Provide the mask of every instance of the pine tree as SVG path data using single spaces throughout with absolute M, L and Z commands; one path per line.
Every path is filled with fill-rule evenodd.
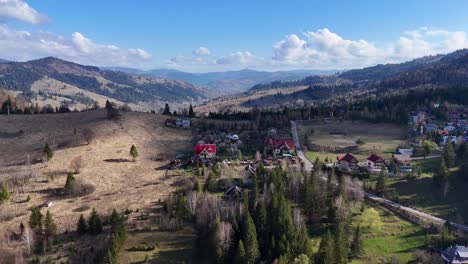
M 49 209 L 46 214 L 44 225 L 44 233 L 45 237 L 48 247 L 52 247 L 51 246 L 53 242 L 53 237 L 55 236 L 57 229 L 57 227 L 50 212 L 49 213 Z
M 326 234 L 322 237 L 322 239 L 320 243 L 319 250 L 317 254 L 316 261 L 319 264 L 335 264 L 336 262 L 334 251 L 335 250 L 334 241 L 331 234 L 329 230 L 328 230 Z
M 105 107 L 107 109 L 113 108 L 112 107 L 112 105 L 109 100 L 106 100 Z
M 334 255 L 335 253 L 336 264 L 345 264 L 348 262 L 349 254 L 349 247 L 345 229 L 344 224 L 343 222 L 340 222 L 337 227 L 335 231 L 335 240 L 334 244 L 335 246 L 335 250 Z
M 199 193 L 202 192 L 202 188 L 200 183 L 198 179 L 195 177 L 195 181 L 193 190 Z
M 117 209 L 113 209 L 113 211 L 109 219 L 109 223 L 111 226 L 113 231 L 114 231 L 121 220 L 121 219 L 116 210 Z
M 39 233 L 42 234 L 42 217 L 43 217 L 39 209 L 40 208 L 33 208 L 30 215 L 29 224 L 32 229 L 37 233 L 35 234 Z
M 388 185 L 387 181 L 387 177 L 386 173 L 382 170 L 380 173 L 376 183 L 375 191 L 377 195 L 384 196 L 387 190 L 387 185 Z
M 447 168 L 446 163 L 444 158 L 442 158 L 440 162 L 439 166 L 437 170 L 434 174 L 433 179 L 433 183 L 438 187 L 443 188 L 448 181 L 449 172 Z
M 171 114 L 170 105 L 169 107 L 168 103 L 166 103 L 164 108 L 163 115 L 171 115 Z
M 52 149 L 47 142 L 44 147 L 43 153 L 47 160 L 51 160 L 52 159 L 54 155 L 54 151 Z
M 455 154 L 454 150 L 453 145 L 451 142 L 447 142 L 444 148 L 443 158 L 445 161 L 447 167 L 450 168 L 454 166 L 455 164 Z
M 116 263 L 115 261 L 114 254 L 113 254 L 111 249 L 109 248 L 106 255 L 104 262 L 106 264 L 112 264 Z
M 80 235 L 82 235 L 86 233 L 87 231 L 87 225 L 83 215 L 81 213 L 79 220 L 77 224 L 77 233 Z
M 102 224 L 102 222 L 98 215 L 94 207 L 88 220 L 88 224 L 89 228 L 88 229 L 89 233 L 93 235 L 97 235 L 101 233 L 103 229 Z
M 70 194 L 71 194 L 75 180 L 74 176 L 72 172 L 68 172 L 70 173 L 67 173 L 66 184 L 65 182 L 65 187 L 64 187 L 66 192 Z
M 5 185 L 2 181 L 0 184 L 0 203 L 5 202 L 3 201 L 8 201 L 10 197 L 10 194 L 6 184 Z
M 244 245 L 242 240 L 239 240 L 237 250 L 236 249 L 235 262 L 233 263 L 240 264 L 245 264 L 247 263 L 246 258 L 246 254 Z
M 130 154 L 131 156 L 133 161 L 135 161 L 135 160 L 138 156 L 138 152 L 136 146 L 134 145 L 132 145 L 130 149 Z
M 257 234 L 255 226 L 252 218 L 248 210 L 245 210 L 245 212 L 243 218 L 242 233 L 243 233 L 242 237 L 245 242 L 246 262 L 247 263 L 251 264 L 256 263 L 260 256 L 258 243 L 257 238 Z
M 196 115 L 193 109 L 193 107 L 191 103 L 189 107 L 189 112 L 188 113 L 189 117 L 196 117 Z
M 361 228 L 359 224 L 356 228 L 352 242 L 350 248 L 352 258 L 353 257 L 358 257 L 362 254 L 363 246 Z
M 267 213 L 265 204 L 263 201 L 259 201 L 255 211 L 255 224 L 259 240 L 259 245 L 262 255 L 267 255 L 268 251 L 268 239 L 270 236 L 270 232 L 269 232 L 267 224 L 268 224 Z
M 209 173 L 208 177 L 205 182 L 204 189 L 207 191 L 215 191 L 216 189 L 216 178 L 214 174 L 215 173 Z

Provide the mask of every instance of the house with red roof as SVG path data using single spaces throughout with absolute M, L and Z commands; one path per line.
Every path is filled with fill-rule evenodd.
M 291 138 L 267 138 L 264 142 L 265 147 L 265 151 L 267 155 L 278 156 L 292 155 L 294 154 L 296 150 L 296 146 L 293 139 Z
M 199 158 L 206 159 L 211 159 L 216 155 L 216 151 L 217 149 L 215 144 L 197 144 L 195 147 L 195 156 Z
M 385 161 L 382 157 L 378 156 L 379 155 L 371 154 L 367 159 L 367 165 L 370 172 L 379 172 L 384 169 L 385 169 L 386 166 Z
M 359 162 L 356 157 L 355 157 L 351 154 L 348 153 L 344 155 L 339 155 L 337 158 L 338 163 L 337 166 L 339 169 L 349 171 L 355 171 L 359 170 Z

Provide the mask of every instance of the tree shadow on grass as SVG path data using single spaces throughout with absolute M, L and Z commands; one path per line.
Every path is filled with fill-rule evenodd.
M 106 159 L 102 161 L 107 162 L 118 163 L 127 162 L 132 162 L 132 161 L 128 159 L 119 158 L 117 159 Z

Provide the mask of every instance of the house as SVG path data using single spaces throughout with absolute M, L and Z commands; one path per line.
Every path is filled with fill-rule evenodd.
M 379 172 L 384 169 L 385 169 L 385 160 L 381 157 L 377 155 L 373 154 L 367 158 L 367 166 L 371 172 Z
M 277 137 L 277 129 L 272 127 L 273 128 L 270 128 L 268 129 L 267 136 L 272 138 Z
M 448 248 L 441 253 L 441 257 L 444 262 L 448 264 L 468 264 L 468 247 L 462 246 L 460 246 L 456 245 L 458 246 L 453 246 Z
M 216 154 L 216 145 L 214 144 L 197 144 L 195 147 L 195 156 L 199 158 L 205 159 L 209 159 L 213 158 Z
M 227 189 L 224 193 L 224 197 L 229 199 L 236 198 L 242 198 L 243 194 L 243 189 L 235 185 L 233 185 Z
M 178 118 L 175 120 L 175 124 L 177 127 L 186 128 L 190 128 L 192 123 L 191 119 L 187 118 Z
M 424 129 L 426 133 L 436 132 L 438 128 L 438 126 L 436 124 L 432 123 L 428 123 L 424 125 Z
M 448 125 L 444 127 L 444 131 L 445 130 L 449 132 L 452 132 L 456 130 L 456 128 L 452 125 Z
M 289 138 L 277 138 L 279 139 L 267 138 L 264 143 L 265 147 L 265 151 L 267 154 L 284 156 L 290 156 L 294 154 L 296 150 L 296 146 L 293 139 Z
M 412 117 L 412 120 L 414 124 L 419 124 L 425 121 L 426 113 L 423 111 L 416 111 L 411 113 Z
M 438 134 L 444 136 L 444 135 L 448 135 L 451 133 L 447 130 L 443 130 L 439 129 L 437 131 Z
M 236 134 L 229 134 L 225 137 L 233 141 L 237 141 L 239 140 L 239 136 Z
M 409 156 L 413 155 L 413 148 L 406 148 L 408 149 L 402 148 L 398 148 L 397 152 L 399 153 L 397 154 L 405 155 L 409 155 Z
M 446 144 L 448 142 L 454 143 L 454 145 L 457 141 L 457 137 L 455 136 L 443 136 L 441 142 L 439 143 L 443 145 Z
M 341 155 L 337 157 L 338 162 L 337 167 L 340 169 L 350 171 L 355 171 L 359 170 L 359 161 L 352 155 L 348 153 L 345 155 Z
M 453 111 L 454 112 L 449 112 L 448 115 L 449 119 L 453 119 L 456 120 L 461 118 L 461 114 L 459 112 Z
M 393 154 L 392 157 L 392 161 L 398 165 L 398 166 L 409 165 L 411 161 L 411 159 L 410 155 L 400 154 Z

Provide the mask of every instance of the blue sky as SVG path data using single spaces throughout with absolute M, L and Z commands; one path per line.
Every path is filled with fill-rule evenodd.
M 0 0 L 0 53 L 0 57 L 15 60 L 25 60 L 48 56 L 55 56 L 81 63 L 103 66 L 122 66 L 144 68 L 172 68 L 190 71 L 217 71 L 247 68 L 270 70 L 299 69 L 343 69 L 368 66 L 378 63 L 398 62 L 430 54 L 451 52 L 456 49 L 468 47 L 468 38 L 465 33 L 468 28 L 468 1 L 254 1 L 145 1 L 100 1 L 18 0 Z

